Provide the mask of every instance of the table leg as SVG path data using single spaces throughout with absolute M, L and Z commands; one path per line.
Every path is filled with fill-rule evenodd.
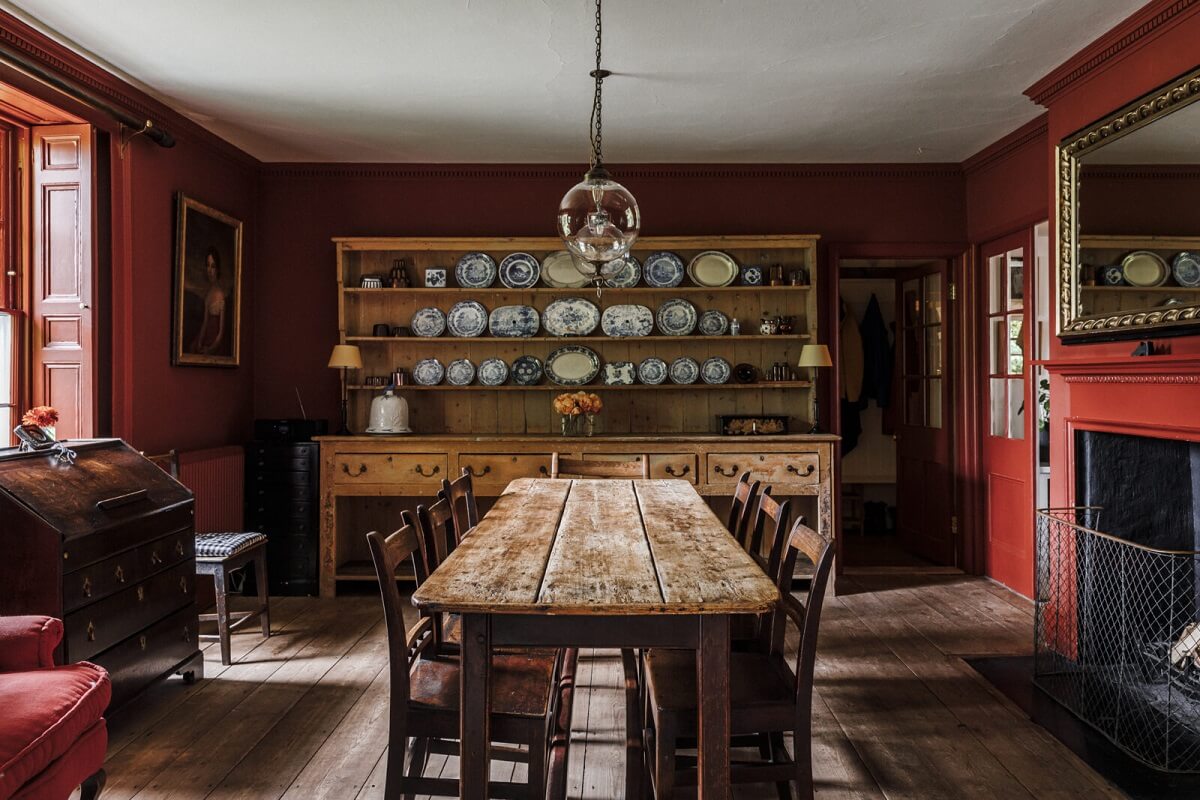
M 730 796 L 730 617 L 726 615 L 702 615 L 699 619 L 699 646 L 697 656 L 698 711 L 699 797 L 703 800 L 727 800 Z
M 460 682 L 460 797 L 469 800 L 484 800 L 488 797 L 490 725 L 489 690 L 491 658 L 490 635 L 490 617 L 483 614 L 464 614 L 462 618 L 462 632 Z

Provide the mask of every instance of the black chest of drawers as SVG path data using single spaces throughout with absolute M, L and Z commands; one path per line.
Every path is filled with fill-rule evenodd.
M 262 532 L 268 536 L 267 552 L 270 593 L 274 595 L 316 595 L 318 591 L 318 530 L 317 503 L 319 487 L 319 445 L 314 442 L 281 443 L 256 441 L 246 447 L 246 529 Z

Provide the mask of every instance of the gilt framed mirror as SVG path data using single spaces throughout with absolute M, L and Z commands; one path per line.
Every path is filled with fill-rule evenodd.
M 1064 343 L 1154 337 L 1200 332 L 1200 103 L 1200 72 L 1198 68 L 1063 140 L 1057 147 L 1057 216 L 1059 240 L 1058 334 Z

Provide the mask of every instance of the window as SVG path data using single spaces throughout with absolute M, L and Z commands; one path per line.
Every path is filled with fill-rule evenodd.
M 15 317 L 9 312 L 0 310 L 0 447 L 10 442 L 10 433 L 16 424 L 16 404 L 14 380 L 16 364 L 15 351 Z
M 942 428 L 943 367 L 944 366 L 942 276 L 939 272 L 905 280 L 902 286 L 903 298 L 904 346 L 902 350 L 905 394 L 905 421 L 907 425 L 934 428 Z
M 988 284 L 989 404 L 990 432 L 992 436 L 1013 439 L 1024 439 L 1024 296 L 1024 253 L 1022 247 L 988 258 Z

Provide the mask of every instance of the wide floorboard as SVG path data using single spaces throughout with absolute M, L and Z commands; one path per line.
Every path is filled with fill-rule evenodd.
M 1117 798 L 1124 797 L 1043 730 L 1035 725 L 964 663 L 963 656 L 1030 652 L 1032 613 L 1027 601 L 983 579 L 951 575 L 884 574 L 846 578 L 838 585 L 843 594 L 827 602 L 820 640 L 814 703 L 814 770 L 819 798 L 1005 798 Z M 112 724 L 105 800 L 297 799 L 382 800 L 387 736 L 387 648 L 379 601 L 369 596 L 332 599 L 280 598 L 273 601 L 273 637 L 265 640 L 251 632 L 234 635 L 234 664 L 223 668 L 215 644 L 206 648 L 206 679 L 190 687 L 175 679 L 156 686 Z M 581 657 L 568 782 L 569 797 L 611 800 L 622 797 L 624 708 L 620 660 L 614 651 L 585 651 Z M 450 777 L 457 775 L 456 757 L 432 756 L 426 774 Z M 774 798 L 774 787 L 738 787 L 738 798 Z M 493 777 L 520 777 L 522 768 L 496 762 Z

